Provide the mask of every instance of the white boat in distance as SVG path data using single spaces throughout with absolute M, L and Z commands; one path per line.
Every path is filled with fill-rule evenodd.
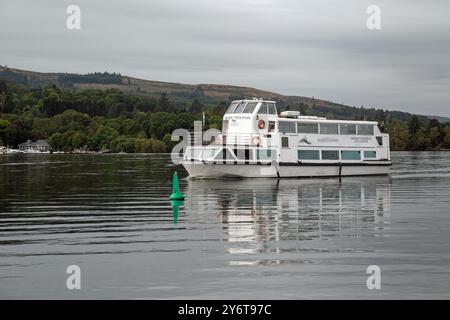
M 329 120 L 325 118 L 312 116 L 301 116 L 299 112 L 288 111 L 277 114 L 276 102 L 259 99 L 239 100 L 232 102 L 223 118 L 222 133 L 209 145 L 187 147 L 181 162 L 191 177 L 246 177 L 250 178 L 263 177 L 283 178 L 288 177 L 321 177 L 344 176 L 387 175 L 391 164 L 389 135 L 380 132 L 377 122 L 360 121 Z
M 24 153 L 21 150 L 17 149 L 13 149 L 2 146 L 0 146 L 0 154 L 17 154 Z

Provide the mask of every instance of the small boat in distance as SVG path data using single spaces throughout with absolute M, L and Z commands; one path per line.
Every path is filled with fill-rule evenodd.
M 12 149 L 8 147 L 0 146 L 0 154 L 17 154 L 24 153 L 21 150 L 17 149 Z
M 392 164 L 390 154 L 389 135 L 381 132 L 376 122 L 363 121 L 332 120 L 314 116 L 303 116 L 297 111 L 286 111 L 278 114 L 276 102 L 259 99 L 233 101 L 223 117 L 222 133 L 216 137 L 210 145 L 188 146 L 181 161 L 191 177 L 246 177 L 250 178 L 263 177 L 283 178 L 288 177 L 321 177 L 344 176 L 384 175 L 389 174 L 389 168 Z

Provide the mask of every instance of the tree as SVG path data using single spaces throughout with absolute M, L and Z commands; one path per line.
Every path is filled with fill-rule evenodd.
M 8 120 L 0 119 L 0 143 L 5 143 L 7 140 L 8 135 L 11 133 L 12 126 L 10 122 Z
M 409 137 L 410 137 L 407 125 L 401 122 L 397 121 L 394 121 L 389 124 L 388 129 L 390 136 L 391 143 L 390 143 L 392 150 L 399 151 L 403 151 L 408 149 Z
M 448 126 L 446 126 L 443 130 L 443 146 L 448 149 L 450 149 L 450 127 Z
M 203 106 L 196 98 L 192 103 L 188 109 L 189 112 L 194 114 L 202 112 Z
M 77 132 L 72 136 L 71 140 L 73 149 L 79 149 L 84 147 L 87 143 L 87 138 L 85 134 L 81 132 Z
M 63 150 L 62 134 L 60 133 L 55 133 L 50 136 L 48 141 L 49 145 L 53 150 L 58 151 Z
M 89 115 L 71 109 L 67 109 L 62 113 L 54 116 L 53 119 L 57 125 L 59 132 L 70 130 L 79 131 L 83 130 L 88 127 L 91 121 Z
M 441 126 L 440 122 L 436 119 L 430 119 L 428 123 L 427 128 L 429 131 L 432 128 L 436 128 L 434 127 L 440 128 Z
M 14 107 L 14 102 L 11 94 L 5 92 L 5 93 L 0 94 L 0 112 L 5 113 L 10 113 L 13 111 Z
M 7 86 L 5 81 L 1 80 L 0 81 L 0 94 L 6 93 L 7 91 Z
M 413 135 L 417 134 L 421 128 L 421 124 L 417 116 L 415 115 L 414 114 L 408 122 L 408 129 L 410 134 Z
M 161 139 L 165 133 L 169 132 L 171 133 L 174 129 L 174 116 L 169 113 L 165 112 L 158 112 L 151 115 L 148 126 L 148 131 L 147 136 L 154 138 Z
M 32 134 L 34 139 L 47 139 L 54 133 L 58 131 L 58 127 L 57 122 L 53 120 L 55 119 L 49 118 L 36 118 L 32 120 Z
M 110 145 L 113 152 L 121 152 L 132 153 L 136 152 L 136 139 L 134 138 L 129 138 L 122 136 L 120 136 L 112 140 Z
M 168 134 L 165 134 L 162 140 L 167 150 L 172 150 L 172 148 L 179 142 L 177 141 L 172 141 L 171 138 L 172 137 L 171 134 L 167 133 Z
M 162 93 L 158 101 L 158 104 L 155 110 L 156 111 L 163 112 L 167 112 L 171 111 L 170 108 L 170 102 L 168 98 L 166 92 Z
M 118 136 L 119 136 L 119 132 L 113 128 L 102 125 L 97 129 L 91 140 L 90 145 L 93 150 L 97 150 L 106 149 L 110 148 L 110 144 L 112 140 Z
M 429 138 L 431 149 L 435 149 L 440 147 L 441 137 L 441 135 L 439 127 L 432 127 L 429 131 L 427 135 Z
M 53 86 L 46 88 L 44 92 L 45 96 L 43 100 L 43 109 L 45 113 L 49 116 L 51 116 L 55 115 L 61 111 L 60 109 L 61 99 L 60 95 L 60 91 L 57 87 L 53 85 Z

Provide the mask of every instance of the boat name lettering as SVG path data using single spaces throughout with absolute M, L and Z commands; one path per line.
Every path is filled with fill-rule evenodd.
M 251 119 L 251 117 L 249 116 L 227 116 L 229 117 L 224 117 L 225 120 L 243 119 Z
M 320 138 L 319 137 L 318 142 L 323 143 L 323 142 L 327 143 L 334 142 L 339 142 L 339 139 L 337 138 Z
M 370 138 L 368 137 L 351 137 L 351 140 L 356 143 L 366 143 L 370 142 Z

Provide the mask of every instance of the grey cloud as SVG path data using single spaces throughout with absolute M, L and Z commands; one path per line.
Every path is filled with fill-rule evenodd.
M 281 0 L 190 0 L 114 1 L 104 2 L 96 0 L 60 1 L 43 0 L 28 2 L 21 0 L 2 0 L 0 16 L 0 63 L 15 67 L 43 71 L 87 72 L 108 70 L 142 78 L 166 81 L 192 83 L 220 83 L 250 86 L 283 93 L 318 97 L 348 104 L 381 107 L 417 113 L 446 115 L 450 117 L 450 58 L 450 22 L 446 15 L 450 7 L 447 1 L 382 1 Z M 65 9 L 70 4 L 78 4 L 82 10 L 82 30 L 74 32 L 65 29 Z M 371 3 L 381 6 L 382 31 L 370 31 L 365 27 L 366 9 Z

